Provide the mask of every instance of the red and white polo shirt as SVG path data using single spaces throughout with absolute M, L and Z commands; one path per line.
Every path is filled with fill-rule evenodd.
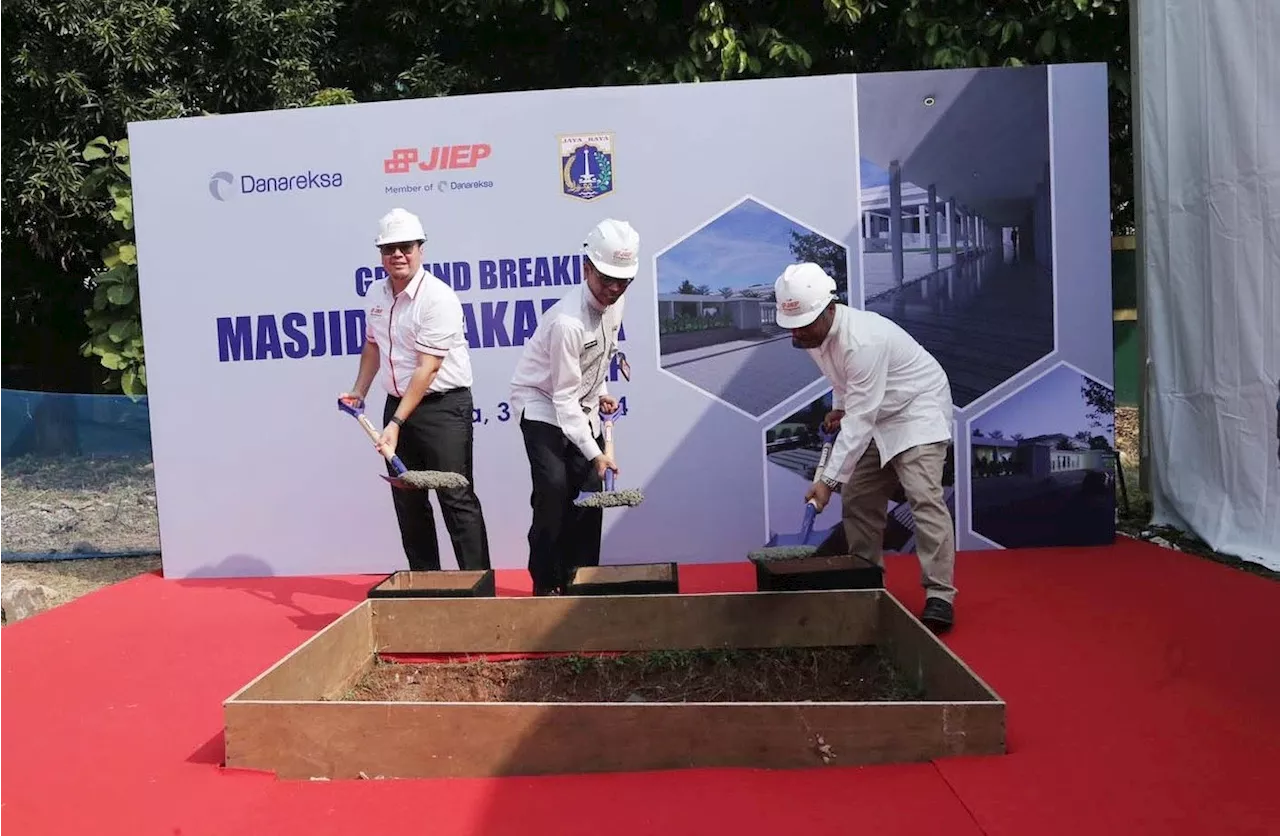
M 377 345 L 380 353 L 378 380 L 388 393 L 402 398 L 417 365 L 419 352 L 444 358 L 429 391 L 436 392 L 472 386 L 472 374 L 462 304 L 453 289 L 421 267 L 417 274 L 398 295 L 393 295 L 389 278 L 379 281 L 370 288 L 370 302 L 366 310 L 367 340 Z

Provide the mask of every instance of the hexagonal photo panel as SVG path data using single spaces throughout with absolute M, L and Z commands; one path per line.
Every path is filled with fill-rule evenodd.
M 969 421 L 971 532 L 1003 548 L 1100 545 L 1113 543 L 1115 535 L 1117 453 L 1114 448 L 1114 390 L 1064 362 L 1030 382 Z
M 841 297 L 847 300 L 848 286 L 847 250 L 843 245 L 749 196 L 714 217 L 656 256 L 656 299 L 659 329 L 659 365 L 665 372 L 755 420 L 818 381 L 822 374 L 806 352 L 792 346 L 789 333 L 777 325 L 773 283 L 789 264 L 811 261 L 821 264 L 836 281 Z
M 815 477 L 822 447 L 819 431 L 823 418 L 832 408 L 832 395 L 829 391 L 766 429 L 764 434 L 766 513 L 770 532 L 789 534 L 799 533 L 803 515 L 805 494 Z M 883 553 L 913 553 L 917 549 L 915 522 L 904 491 L 899 485 L 886 499 L 886 522 L 881 545 Z M 817 518 L 808 544 L 817 545 L 831 537 L 840 538 L 842 552 L 847 549 L 841 524 L 841 496 L 835 496 Z M 955 482 L 954 451 L 952 447 L 944 466 L 943 487 L 945 501 L 955 523 Z
M 964 407 L 1055 350 L 1052 199 L 1047 67 L 881 73 L 857 76 L 859 135 L 863 307 L 896 321 L 938 359 L 950 378 L 955 406 Z

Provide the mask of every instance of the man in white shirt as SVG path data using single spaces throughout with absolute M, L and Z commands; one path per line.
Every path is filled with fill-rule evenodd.
M 807 350 L 833 387 L 833 410 L 824 417 L 824 428 L 840 428 L 821 478 L 805 495 L 821 512 L 835 489 L 842 492 L 843 528 L 850 552 L 883 566 L 882 546 L 889 499 L 900 484 L 913 513 L 926 604 L 920 620 L 940 633 L 953 625 L 955 541 L 954 525 L 943 496 L 942 475 L 950 443 L 953 406 L 948 378 L 938 361 L 896 323 L 875 313 L 854 309 L 838 302 L 835 283 L 816 263 L 790 265 L 775 282 L 778 325 L 792 331 L 793 345 Z
M 398 207 L 381 218 L 376 242 L 388 278 L 369 287 L 365 341 L 353 390 L 340 398 L 360 408 L 376 375 L 387 394 L 383 418 L 385 426 L 377 446 L 397 455 L 408 470 L 452 471 L 467 477 L 468 487 L 435 491 L 460 569 L 490 569 L 488 539 L 481 506 L 473 486 L 473 426 L 472 374 L 461 303 L 454 290 L 423 267 L 423 246 L 426 236 L 418 217 Z M 440 570 L 441 562 L 434 516 L 427 492 L 392 488 L 392 497 L 410 570 Z M 396 475 L 388 462 L 388 475 Z
M 619 471 L 615 462 L 604 454 L 600 415 L 617 411 L 618 401 L 607 393 L 606 378 L 616 352 L 623 313 L 623 295 L 638 271 L 639 236 L 628 223 L 607 218 L 589 232 L 584 243 L 583 280 L 543 314 L 516 367 L 512 382 L 511 406 L 519 420 L 531 469 L 533 518 L 528 537 L 530 550 L 528 564 L 535 595 L 563 594 L 574 567 L 599 565 L 603 510 L 596 508 L 579 508 L 572 503 L 580 491 L 600 491 L 606 470 Z

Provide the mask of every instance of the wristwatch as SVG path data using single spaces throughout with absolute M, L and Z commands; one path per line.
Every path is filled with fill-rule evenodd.
M 821 480 L 823 484 L 833 491 L 839 491 L 841 487 L 841 483 L 837 480 L 827 476 L 823 476 Z
M 393 415 L 390 420 L 390 422 L 395 424 L 400 427 L 403 427 L 404 421 L 397 416 Z

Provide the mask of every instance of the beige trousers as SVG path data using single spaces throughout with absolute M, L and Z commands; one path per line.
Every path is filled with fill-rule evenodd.
M 949 442 L 939 442 L 908 448 L 882 468 L 878 448 L 873 441 L 857 464 L 850 480 L 842 488 L 842 512 L 844 529 L 850 553 L 883 566 L 882 548 L 888 503 L 899 484 L 903 489 L 915 520 L 917 554 L 921 569 L 922 584 L 928 597 L 937 597 L 952 602 L 957 594 L 954 584 L 955 543 L 954 524 L 943 495 L 942 478 Z

